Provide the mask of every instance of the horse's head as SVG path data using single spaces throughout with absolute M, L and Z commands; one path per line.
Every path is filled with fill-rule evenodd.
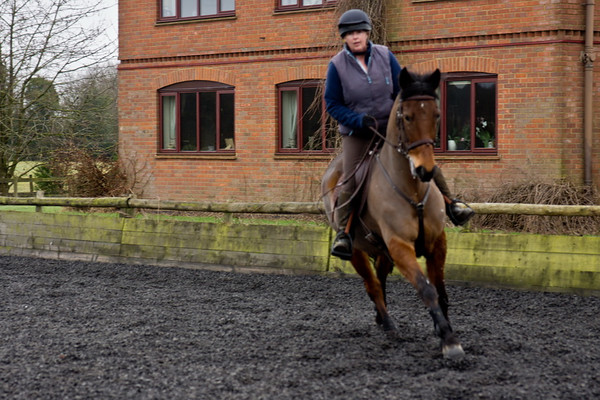
M 397 136 L 399 150 L 408 158 L 411 166 L 411 172 L 424 182 L 431 180 L 434 174 L 435 162 L 433 147 L 438 129 L 440 114 L 436 100 L 437 96 L 436 90 L 439 85 L 441 75 L 438 68 L 431 74 L 421 75 L 413 74 L 403 67 L 399 80 L 401 91 L 392 111 L 392 119 L 388 129 L 388 139 L 395 140 L 389 137 L 390 133 Z

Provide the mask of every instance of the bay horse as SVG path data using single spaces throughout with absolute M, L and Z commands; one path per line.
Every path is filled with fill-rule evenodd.
M 395 265 L 403 276 L 413 285 L 432 317 L 436 334 L 440 337 L 442 354 L 447 358 L 459 358 L 465 353 L 450 325 L 448 314 L 448 299 L 444 279 L 444 267 L 447 249 L 445 231 L 445 204 L 441 193 L 431 180 L 435 171 L 434 144 L 440 118 L 436 90 L 439 85 L 441 75 L 439 69 L 429 74 L 419 75 L 402 68 L 399 79 L 401 90 L 391 110 L 385 137 L 379 134 L 382 146 L 370 149 L 370 165 L 363 189 L 362 200 L 356 199 L 352 220 L 353 252 L 350 260 L 357 273 L 362 277 L 366 290 L 376 309 L 376 322 L 387 332 L 398 332 L 395 324 L 388 312 L 386 300 L 386 278 Z M 342 158 L 339 154 L 329 165 L 322 179 L 322 192 L 326 213 L 330 226 L 337 231 L 334 214 L 339 183 L 346 179 L 356 178 L 342 176 Z M 427 277 L 417 262 L 417 257 L 423 255 L 426 260 Z M 370 259 L 374 258 L 374 271 Z

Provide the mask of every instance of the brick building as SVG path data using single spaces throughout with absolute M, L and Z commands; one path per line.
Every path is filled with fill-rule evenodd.
M 328 130 L 318 87 L 324 80 L 329 59 L 338 49 L 336 2 L 325 0 L 119 0 L 119 84 L 120 154 L 128 162 L 143 197 L 167 200 L 310 201 L 318 199 L 320 177 L 335 152 L 335 136 Z M 584 63 L 581 59 L 585 48 L 586 12 L 594 9 L 590 0 L 536 0 L 502 1 L 474 0 L 402 0 L 388 3 L 385 20 L 388 43 L 402 65 L 421 72 L 440 67 L 444 80 L 440 95 L 443 118 L 436 155 L 454 192 L 482 194 L 508 182 L 569 179 L 577 183 L 591 183 L 600 188 L 600 138 L 597 133 L 600 122 L 600 72 L 592 78 L 592 126 L 596 132 L 584 134 Z M 598 30 L 593 36 L 596 47 L 600 41 Z M 595 26 L 600 26 L 596 7 Z

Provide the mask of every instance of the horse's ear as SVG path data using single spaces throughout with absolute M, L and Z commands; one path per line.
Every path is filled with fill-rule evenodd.
M 429 82 L 434 89 L 437 89 L 439 85 L 441 78 L 441 73 L 439 69 L 437 69 L 430 75 Z
M 414 81 L 414 79 L 412 75 L 405 66 L 401 71 L 400 74 L 399 79 L 399 83 L 401 88 L 404 89 L 410 86 Z

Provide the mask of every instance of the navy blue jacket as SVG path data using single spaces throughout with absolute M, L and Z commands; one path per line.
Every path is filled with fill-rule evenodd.
M 326 104 L 327 112 L 341 125 L 351 132 L 347 134 L 352 134 L 352 131 L 359 130 L 362 126 L 363 119 L 365 113 L 358 112 L 350 108 L 345 102 L 342 82 L 337 69 L 333 62 L 330 62 L 327 73 L 325 92 L 324 96 Z M 389 54 L 389 59 L 393 85 L 392 94 L 392 100 L 395 99 L 400 90 L 399 83 L 400 65 L 391 51 L 388 50 Z M 372 43 L 369 41 L 366 57 L 367 66 L 368 65 L 371 53 Z M 344 51 L 354 58 L 354 57 L 344 45 Z M 347 133 L 341 129 L 341 133 Z

